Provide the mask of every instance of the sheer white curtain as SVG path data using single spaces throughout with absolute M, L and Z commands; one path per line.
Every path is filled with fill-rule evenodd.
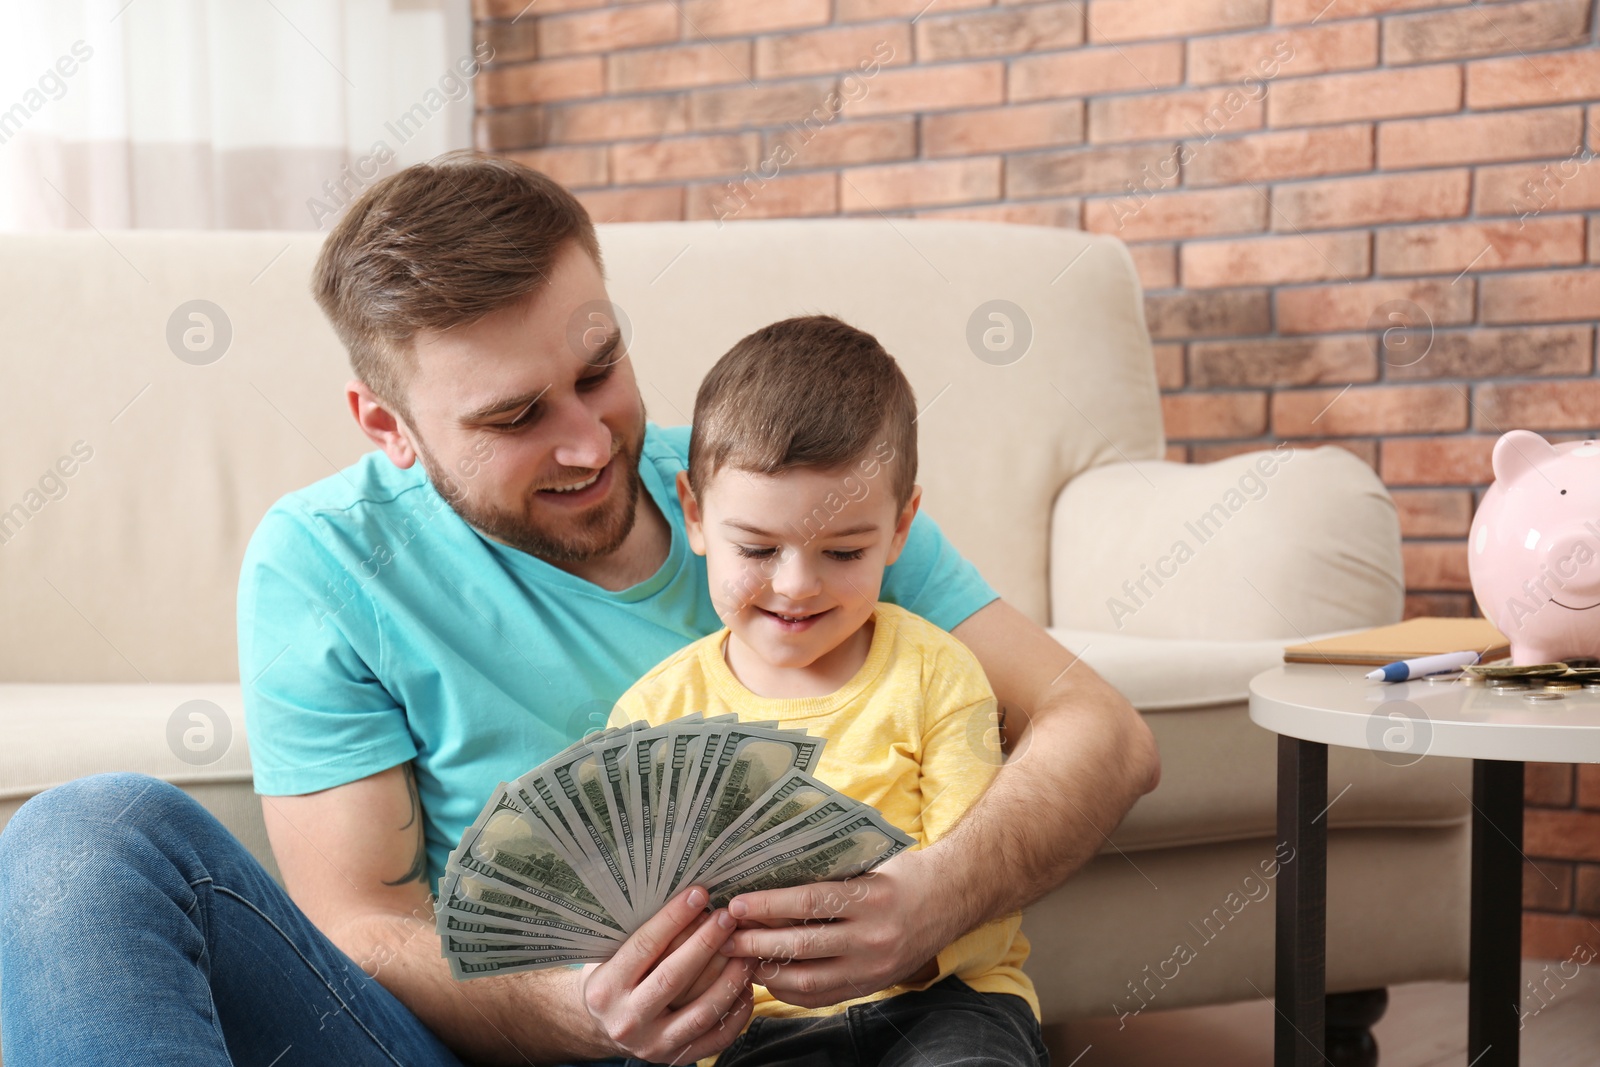
M 471 143 L 472 82 L 488 49 L 474 50 L 468 0 L 0 0 L 0 230 L 145 228 L 326 229 L 353 195 L 384 173 Z

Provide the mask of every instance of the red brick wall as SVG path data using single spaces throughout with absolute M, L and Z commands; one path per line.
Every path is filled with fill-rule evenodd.
M 1600 316 L 1600 214 L 1600 166 L 1589 154 L 1600 137 L 1600 58 L 1593 0 L 1102 0 L 1020 3 L 960 0 L 475 0 L 479 31 L 497 57 L 479 81 L 478 145 L 523 159 L 575 188 L 599 221 L 853 215 L 993 219 L 1112 232 L 1130 244 L 1145 286 L 1172 459 L 1203 462 L 1282 441 L 1340 444 L 1373 465 L 1394 493 L 1404 532 L 1408 614 L 1473 614 L 1463 543 L 1499 431 L 1521 426 L 1567 440 L 1600 426 L 1594 319 Z M 1557 911 L 1600 904 L 1600 867 L 1571 867 L 1572 855 L 1548 853 L 1566 863 L 1562 894 L 1530 885 L 1530 903 Z M 1599 815 L 1564 814 L 1587 828 Z
M 1527 769 L 1525 793 L 1524 849 L 1529 859 L 1524 868 L 1524 955 L 1532 958 L 1565 959 L 1578 946 L 1587 946 L 1590 953 L 1600 952 L 1600 765 L 1529 765 Z

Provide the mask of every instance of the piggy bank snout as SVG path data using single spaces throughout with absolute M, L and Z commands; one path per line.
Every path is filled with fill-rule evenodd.
M 1549 571 L 1561 584 L 1562 588 L 1600 596 L 1600 538 L 1586 529 L 1580 527 L 1562 530 L 1553 537 L 1546 551 L 1546 563 Z

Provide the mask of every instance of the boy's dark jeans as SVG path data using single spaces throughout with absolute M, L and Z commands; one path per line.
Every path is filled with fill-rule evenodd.
M 951 976 L 926 990 L 857 1005 L 835 1015 L 791 1019 L 755 1017 L 745 1032 L 717 1059 L 717 1067 L 947 1067 L 951 1065 L 1020 1065 L 1024 1067 L 1048 1067 L 1049 1057 L 1036 1019 L 1026 1001 L 1016 995 L 976 992 L 957 978 Z M 630 1067 L 641 1067 L 640 1061 L 629 1061 Z

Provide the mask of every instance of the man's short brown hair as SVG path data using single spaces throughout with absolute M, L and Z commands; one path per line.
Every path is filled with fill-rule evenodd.
M 411 343 L 418 332 L 462 326 L 520 301 L 547 280 L 559 252 L 573 239 L 601 265 L 601 254 L 593 225 L 581 202 L 552 178 L 510 160 L 471 152 L 458 152 L 406 168 L 377 182 L 350 206 L 324 243 L 313 274 L 312 293 L 349 352 L 354 373 L 378 396 L 404 413 L 406 379 L 411 367 Z
M 697 393 L 689 450 L 688 481 L 696 498 L 723 467 L 770 475 L 797 468 L 832 470 L 863 461 L 872 464 L 870 477 L 881 476 L 876 464 L 887 466 L 897 514 L 907 505 L 914 487 L 917 466 L 916 405 L 912 388 L 899 367 L 874 336 L 829 315 L 786 319 L 757 330 L 736 343 L 708 373 Z

